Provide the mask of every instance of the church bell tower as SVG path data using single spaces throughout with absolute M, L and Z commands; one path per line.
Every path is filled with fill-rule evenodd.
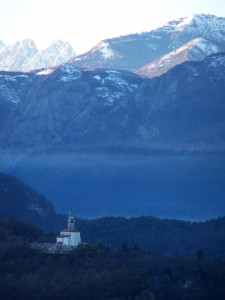
M 75 230 L 75 219 L 71 212 L 70 212 L 68 216 L 68 229 L 71 230 Z

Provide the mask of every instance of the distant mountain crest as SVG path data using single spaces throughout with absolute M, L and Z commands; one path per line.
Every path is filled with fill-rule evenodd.
M 148 64 L 144 66 L 137 72 L 139 75 L 146 76 L 150 78 L 157 76 L 160 76 L 176 65 L 182 63 L 186 61 L 201 61 L 207 56 L 211 54 L 220 52 L 225 51 L 225 46 L 218 43 L 201 38 L 197 38 L 185 44 L 171 52 Z
M 28 71 L 34 69 L 39 69 L 45 67 L 57 66 L 67 61 L 76 55 L 72 47 L 69 43 L 60 40 L 56 40 L 51 43 L 49 47 L 43 50 L 37 52 L 36 54 L 30 61 L 23 69 L 23 71 Z
M 75 57 L 75 53 L 72 47 L 69 43 L 59 40 L 53 41 L 49 47 L 43 50 L 39 51 L 33 40 L 29 39 L 25 39 L 24 41 L 18 42 L 11 46 L 5 46 L 1 40 L 0 43 L 0 70 L 9 71 L 29 71 L 33 69 L 42 68 L 60 65 L 73 57 Z
M 208 55 L 217 51 L 217 46 L 219 47 L 219 51 L 222 51 L 225 44 L 225 18 L 217 17 L 212 15 L 199 14 L 189 17 L 182 18 L 172 21 L 161 27 L 148 32 L 144 32 L 140 34 L 133 34 L 105 40 L 101 42 L 89 51 L 79 56 L 69 62 L 79 67 L 106 68 L 123 69 L 131 71 L 136 71 L 145 65 L 151 63 L 189 43 L 193 40 L 200 39 L 205 40 L 206 44 L 208 43 L 211 48 L 211 52 L 207 50 L 207 45 L 205 45 L 202 51 L 201 59 L 203 59 Z M 211 47 L 212 43 L 217 45 L 214 49 Z

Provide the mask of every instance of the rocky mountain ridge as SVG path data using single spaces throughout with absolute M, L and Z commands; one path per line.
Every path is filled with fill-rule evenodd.
M 16 82 L 22 78 L 27 84 L 23 100 L 9 120 L 0 135 L 1 145 L 11 148 L 20 146 L 24 149 L 46 149 L 58 147 L 85 147 L 91 144 L 94 147 L 107 147 L 124 145 L 137 148 L 171 147 L 172 143 L 176 143 L 176 150 L 180 147 L 191 149 L 212 148 L 212 141 L 218 142 L 217 147 L 224 148 L 222 136 L 224 136 L 223 122 L 224 106 L 224 88 L 225 76 L 224 72 L 225 62 L 225 53 L 209 55 L 203 62 L 187 62 L 175 67 L 159 78 L 147 79 L 126 71 L 95 69 L 79 69 L 72 65 L 66 64 L 58 68 L 40 71 L 32 74 L 16 75 L 12 74 L 3 76 L 2 80 L 7 82 L 6 88 L 12 85 L 11 93 Z M 2 101 L 11 101 L 11 94 L 6 90 L 2 95 Z M 179 133 L 175 130 L 179 123 L 180 129 Z
M 182 18 L 170 22 L 166 25 L 152 31 L 139 34 L 135 34 L 104 40 L 87 52 L 74 58 L 70 62 L 79 67 L 107 68 L 122 69 L 133 71 L 136 71 L 145 65 L 153 62 L 163 56 L 181 47 L 194 39 L 205 39 L 209 44 L 209 48 L 211 43 L 216 43 L 221 50 L 224 48 L 225 19 L 211 15 L 198 14 L 188 18 Z M 209 52 L 202 49 L 201 59 L 210 54 Z
M 43 50 L 39 50 L 33 40 L 27 39 L 10 46 L 6 46 L 3 42 L 0 45 L 0 70 L 9 71 L 22 71 L 24 72 L 40 68 L 56 66 L 61 64 L 75 56 L 74 50 L 70 44 L 66 42 L 58 40 L 52 42 L 49 47 Z
M 165 73 L 170 69 L 177 65 L 182 63 L 186 61 L 201 61 L 207 56 L 211 54 L 225 51 L 225 46 L 216 42 L 211 41 L 201 38 L 197 38 L 183 45 L 179 48 L 163 56 L 151 63 L 144 66 L 137 72 L 139 75 L 146 76 L 150 78 L 157 76 L 160 76 Z

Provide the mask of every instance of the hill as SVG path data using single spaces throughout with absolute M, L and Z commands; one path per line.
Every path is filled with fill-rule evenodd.
M 24 183 L 17 178 L 13 176 L 4 173 L 0 173 L 0 216 L 4 216 L 13 217 L 23 221 L 24 222 L 33 224 L 37 225 L 46 230 L 57 230 L 63 223 L 60 216 L 57 216 L 51 203 L 42 195 L 35 190 Z M 10 222 L 6 217 L 0 221 L 2 221 L 1 225 L 9 226 L 13 225 L 14 230 L 17 226 L 17 221 Z M 23 225 L 18 224 L 18 230 Z M 24 230 L 26 231 L 26 227 Z
M 128 219 L 120 217 L 107 217 L 94 220 L 77 220 L 77 226 L 81 232 L 82 240 L 89 243 L 96 243 L 96 241 L 101 241 L 110 247 L 118 249 L 125 243 L 130 248 L 137 246 L 147 251 L 153 255 L 170 255 L 193 256 L 201 249 L 207 257 L 221 256 L 225 256 L 225 243 L 224 239 L 225 235 L 224 231 L 225 225 L 225 217 L 203 222 L 191 222 L 175 220 L 161 219 L 148 216 Z

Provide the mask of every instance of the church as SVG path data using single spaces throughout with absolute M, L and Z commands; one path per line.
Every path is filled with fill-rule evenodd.
M 81 242 L 80 232 L 75 229 L 75 220 L 74 216 L 70 213 L 69 212 L 68 219 L 68 224 L 67 228 L 60 231 L 60 235 L 58 236 L 57 237 L 57 241 L 56 239 L 57 244 L 60 244 L 68 246 L 76 246 L 80 244 Z

